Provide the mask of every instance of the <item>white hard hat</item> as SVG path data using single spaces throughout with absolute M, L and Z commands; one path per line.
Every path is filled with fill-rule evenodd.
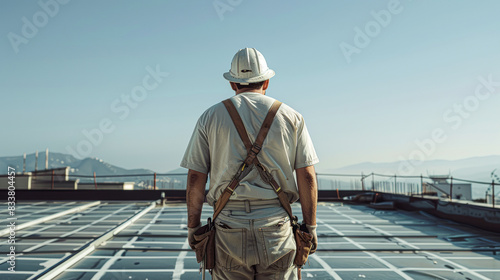
M 269 79 L 275 75 L 274 71 L 268 68 L 266 61 L 263 55 L 258 51 L 254 48 L 246 48 L 244 49 L 240 49 L 234 56 L 231 65 L 230 71 L 223 74 L 224 78 L 229 81 L 242 84 L 245 84 L 261 82 Z

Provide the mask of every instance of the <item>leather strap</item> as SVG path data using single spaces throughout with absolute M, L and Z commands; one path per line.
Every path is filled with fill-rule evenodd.
M 223 101 L 223 102 L 237 130 L 239 135 L 243 142 L 247 150 L 247 154 L 249 152 L 252 146 L 252 144 L 249 138 L 248 137 L 247 132 L 244 126 L 241 118 L 236 108 L 230 99 L 227 99 Z
M 264 141 L 269 131 L 275 116 L 278 110 L 282 103 L 276 100 L 272 105 L 268 112 L 265 118 L 258 134 L 255 141 L 250 150 L 245 162 L 247 166 L 251 165 L 257 159 L 256 156 L 260 151 L 262 147 Z M 244 129 L 243 123 L 238 124 Z M 243 134 L 247 136 L 247 141 L 250 141 L 247 134 Z
M 258 169 L 263 180 L 272 186 L 274 191 L 275 191 L 282 206 L 286 211 L 288 214 L 292 223 L 295 219 L 294 215 L 293 217 L 291 206 L 289 202 L 288 197 L 283 191 L 281 187 L 279 185 L 275 180 L 270 172 L 266 170 L 264 166 L 258 162 L 258 159 L 256 158 L 257 163 L 256 165 Z
M 274 118 L 278 110 L 282 103 L 278 101 L 275 101 L 269 110 L 259 132 L 255 143 L 252 145 L 242 120 L 236 108 L 231 100 L 228 99 L 223 101 L 223 103 L 228 111 L 233 122 L 234 123 L 239 135 L 243 142 L 247 150 L 247 156 L 240 168 L 233 178 L 229 185 L 226 187 L 216 203 L 213 218 L 213 222 L 220 213 L 229 200 L 235 189 L 239 186 L 239 182 L 241 181 L 244 169 L 254 163 L 258 163 L 257 157 L 256 157 L 259 152 L 272 124 Z
M 215 219 L 220 213 L 229 200 L 236 187 L 238 187 L 241 178 L 236 178 L 236 174 L 235 176 L 227 187 L 226 187 L 221 195 L 215 204 L 215 208 L 213 216 L 212 221 L 215 221 Z M 238 173 L 240 172 L 239 170 Z
M 247 149 L 248 154 L 242 166 L 242 169 L 238 173 L 242 172 L 245 167 L 254 164 L 258 169 L 259 173 L 265 182 L 271 185 L 276 193 L 281 204 L 287 212 L 293 222 L 294 218 L 292 213 L 290 204 L 287 196 L 275 180 L 270 172 L 266 170 L 264 166 L 258 160 L 257 155 L 260 151 L 263 143 L 272 124 L 274 118 L 278 110 L 282 103 L 276 100 L 271 107 L 264 121 L 253 145 L 251 143 L 244 125 L 234 105 L 230 99 L 222 101 L 228 111 L 242 141 Z M 232 184 L 225 189 L 225 190 L 216 204 L 216 209 L 214 213 L 214 219 L 220 212 L 227 202 L 235 187 L 231 187 L 232 191 L 228 196 L 226 191 Z

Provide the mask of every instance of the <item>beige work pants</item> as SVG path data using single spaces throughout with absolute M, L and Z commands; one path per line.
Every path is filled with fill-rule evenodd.
M 271 217 L 255 218 L 266 212 L 266 208 L 258 210 L 261 214 L 249 215 L 243 211 L 224 211 L 215 219 L 216 233 L 216 264 L 212 276 L 213 280 L 226 279 L 234 280 L 239 279 L 263 279 L 270 280 L 297 279 L 297 269 L 293 262 L 295 256 L 296 246 L 288 216 L 282 207 L 274 207 L 267 210 Z

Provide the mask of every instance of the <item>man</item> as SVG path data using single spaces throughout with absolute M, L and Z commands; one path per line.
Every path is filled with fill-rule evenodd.
M 216 232 L 216 264 L 212 275 L 213 279 L 297 279 L 297 270 L 293 263 L 295 252 L 295 242 L 288 214 L 280 204 L 274 189 L 264 181 L 255 166 L 246 167 L 244 176 L 221 213 L 215 220 Z M 247 151 L 228 112 L 222 102 L 211 107 L 200 116 L 180 166 L 189 169 L 187 184 L 188 240 L 193 240 L 193 234 L 200 225 L 202 207 L 205 197 L 205 186 L 210 173 L 210 183 L 207 199 L 209 205 L 213 206 L 238 170 L 247 156 Z M 302 116 L 284 103 L 278 110 L 257 157 L 261 164 L 270 172 L 289 198 L 289 202 L 293 203 L 300 197 L 303 219 L 313 237 L 313 253 L 317 248 L 316 225 L 317 187 L 314 165 L 319 162 Z M 275 75 L 274 71 L 268 68 L 266 61 L 260 52 L 252 48 L 246 48 L 238 51 L 233 58 L 230 71 L 223 74 L 236 94 L 230 99 L 240 115 L 249 137 L 253 144 L 270 107 L 275 100 L 265 95 L 269 85 L 269 79 Z M 294 170 L 296 174 L 297 185 L 293 176 Z

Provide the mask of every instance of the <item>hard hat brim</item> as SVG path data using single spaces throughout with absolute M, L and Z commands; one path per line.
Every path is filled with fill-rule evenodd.
M 260 82 L 265 81 L 273 77 L 275 74 L 274 70 L 270 69 L 268 69 L 265 73 L 259 76 L 254 77 L 245 79 L 237 78 L 233 77 L 230 72 L 227 72 L 223 74 L 223 76 L 226 80 L 237 83 L 256 83 Z

